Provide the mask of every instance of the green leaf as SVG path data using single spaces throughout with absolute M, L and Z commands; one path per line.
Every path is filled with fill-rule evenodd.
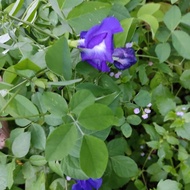
M 130 158 L 126 156 L 122 156 L 118 155 L 120 156 L 115 156 L 111 157 L 111 161 L 114 172 L 120 177 L 131 178 L 137 176 L 138 172 L 138 168 L 136 163 Z
M 52 8 L 60 17 L 61 18 L 63 19 L 64 17 L 60 9 L 61 6 L 62 8 L 62 5 L 60 5 L 58 0 L 49 0 L 50 5 L 51 3 Z M 65 1 L 62 1 L 62 3 L 65 3 Z
M 176 105 L 174 101 L 173 100 L 173 99 L 165 97 L 161 97 L 157 99 L 156 102 L 158 108 L 160 113 L 164 116 L 170 111 L 175 109 Z
M 172 34 L 172 43 L 174 47 L 179 54 L 180 55 L 184 58 L 189 59 L 190 59 L 190 51 L 188 43 L 189 45 L 190 43 L 190 37 L 186 32 L 177 30 L 175 31 L 173 31 Z
M 12 162 L 8 163 L 7 166 L 7 175 L 8 173 L 7 177 L 8 175 L 7 180 L 7 186 L 10 190 L 14 182 L 14 172 L 16 165 L 15 167 L 16 163 L 15 165 L 15 160 L 13 157 Z
M 25 156 L 28 152 L 30 147 L 31 133 L 29 132 L 24 132 L 20 134 L 14 139 L 12 146 L 12 151 L 15 156 L 15 157 L 20 158 Z
M 151 140 L 159 140 L 159 136 L 155 129 L 156 128 L 151 125 L 145 124 L 143 124 L 143 126 L 146 132 L 150 137 Z
M 50 183 L 49 190 L 61 190 L 67 188 L 66 186 L 67 182 L 65 179 L 66 178 L 59 178 L 55 179 L 51 184 Z
M 71 61 L 70 52 L 67 41 L 65 37 L 62 37 L 57 41 L 48 49 L 45 57 L 46 63 L 49 69 L 55 73 L 64 77 L 65 80 L 67 80 L 71 79 L 72 72 Z
M 35 0 L 31 2 L 31 3 L 27 8 L 21 19 L 22 20 L 30 22 L 33 22 L 36 17 L 37 13 L 37 9 L 39 2 L 39 0 Z
M 171 0 L 172 5 L 173 4 L 177 2 L 179 0 Z
M 190 70 L 185 70 L 180 77 L 180 82 L 183 87 L 190 90 Z
M 99 97 L 95 100 L 97 101 L 95 102 L 107 105 L 109 105 L 115 101 L 113 100 L 117 100 L 115 99 L 119 98 L 120 93 L 116 92 L 114 92 L 114 93 Z
M 95 98 L 93 94 L 89 91 L 84 89 L 85 90 L 80 90 L 74 94 L 71 100 L 69 105 L 71 110 L 71 112 L 76 113 L 74 114 L 79 115 L 81 111 L 90 105 L 94 104 L 95 100 Z
M 114 120 L 114 116 L 112 110 L 108 107 L 102 104 L 95 103 L 95 104 L 89 106 L 84 109 L 80 114 L 78 120 L 80 124 L 84 127 L 88 129 L 95 130 L 101 130 L 105 129 L 109 127 L 113 124 Z
M 164 22 L 169 30 L 172 31 L 177 27 L 181 20 L 181 12 L 179 8 L 179 7 L 174 5 L 174 6 L 171 7 L 168 12 L 167 11 L 164 17 Z
M 78 34 L 82 31 L 87 30 L 91 27 L 100 22 L 108 15 L 111 8 L 111 7 L 109 4 L 100 2 L 83 2 L 83 3 L 75 7 L 69 14 L 67 18 L 68 20 L 68 22 L 77 34 Z
M 42 96 L 42 101 L 47 110 L 51 113 L 58 116 L 63 116 L 67 114 L 68 110 L 68 108 L 66 100 L 60 95 L 56 93 L 50 92 L 44 92 Z
M 33 103 L 30 100 L 23 96 L 18 94 L 19 95 L 16 95 L 8 105 L 6 109 L 6 112 L 10 114 L 11 116 L 16 117 L 23 117 L 24 119 L 22 120 L 24 123 L 25 124 L 21 126 L 24 126 L 28 124 L 32 121 L 33 121 L 37 120 L 39 113 L 37 109 Z M 17 119 L 15 120 L 19 121 L 19 119 Z M 13 94 L 12 96 L 14 96 Z
M 60 176 L 63 177 L 63 170 L 62 170 L 60 162 L 59 163 L 56 159 L 56 161 L 49 161 L 48 163 L 51 170 Z
M 51 133 L 47 140 L 45 152 L 45 156 L 48 161 L 55 160 L 60 160 L 67 156 L 75 144 L 75 143 L 77 139 L 77 131 L 76 127 L 70 124 L 66 124 L 58 127 Z
M 14 66 L 11 66 L 7 68 L 3 74 L 3 81 L 7 83 L 11 83 L 10 84 L 14 82 L 17 78 L 17 76 L 16 72 L 14 68 Z
M 78 158 L 68 155 L 68 156 L 63 159 L 62 161 L 62 165 L 61 165 L 65 175 L 75 179 L 87 179 L 88 177 L 89 176 L 85 176 L 87 175 L 81 170 L 79 160 Z
M 5 190 L 7 186 L 7 176 L 8 178 L 7 174 L 8 176 L 7 171 L 7 166 L 2 164 L 0 164 L 0 172 L 1 170 L 0 175 L 0 180 L 1 178 L 0 182 L 0 186 L 1 190 Z
M 146 66 L 148 65 L 141 65 L 138 67 L 139 69 L 138 73 L 139 71 L 139 79 L 142 85 L 145 85 L 149 80 L 147 76 L 146 70 Z
M 142 14 L 144 15 L 141 15 L 137 18 L 147 23 L 150 27 L 152 35 L 153 40 L 154 38 L 159 26 L 158 21 L 154 16 L 146 14 Z
M 180 183 L 176 181 L 168 179 L 164 180 L 162 180 L 158 183 L 157 188 L 157 190 L 172 190 L 170 189 L 175 190 L 181 190 L 181 186 L 182 187 Z
M 120 155 L 124 155 L 126 150 L 127 144 L 126 140 L 123 138 L 116 138 L 108 142 L 107 146 L 109 154 L 109 156 L 112 156 L 110 157 Z
M 33 122 L 30 128 L 31 136 L 31 142 L 32 146 L 40 150 L 45 150 L 46 136 L 45 132 L 42 126 L 38 124 L 34 123 Z
M 112 6 L 111 10 L 109 14 L 109 16 L 113 16 L 114 15 L 118 20 L 122 20 L 128 18 L 130 18 L 130 14 L 127 8 L 121 4 L 116 1 L 116 2 L 112 4 Z
M 104 173 L 107 166 L 108 160 L 108 153 L 107 148 L 104 142 L 96 137 L 84 135 L 80 152 L 80 165 L 82 169 L 88 177 L 93 178 L 100 178 L 103 174 Z
M 130 116 L 126 116 L 128 117 L 126 118 L 128 123 L 134 125 L 139 125 L 140 124 L 142 120 L 141 119 L 138 115 L 128 115 Z
M 155 123 L 153 123 L 156 131 L 158 131 L 156 132 L 162 136 L 164 136 L 166 133 L 166 131 L 164 127 L 162 127 Z
M 44 156 L 38 155 L 32 155 L 29 159 L 30 163 L 35 166 L 44 166 L 47 162 Z
M 185 24 L 189 26 L 190 26 L 190 13 L 186 13 L 188 14 L 183 15 L 181 19 L 181 23 Z
M 83 79 L 79 78 L 81 79 L 77 79 L 65 81 L 51 82 L 46 83 L 51 86 L 58 86 L 58 87 L 62 86 L 66 86 L 74 84 L 79 82 Z
M 163 44 L 158 44 L 155 49 L 156 54 L 159 59 L 160 63 L 162 63 L 167 60 L 170 55 L 171 51 L 171 47 L 170 47 L 169 43 L 161 43 Z
M 176 131 L 177 135 L 185 139 L 190 139 L 190 132 L 189 123 L 185 123 L 184 125 L 179 127 L 179 126 L 175 128 L 175 133 Z
M 149 175 L 150 173 L 151 177 L 151 180 L 154 181 L 159 181 L 166 178 L 168 174 L 167 172 L 162 169 L 162 165 L 157 162 L 154 163 L 148 167 L 147 171 Z
M 148 13 L 148 14 L 152 15 L 153 14 L 157 11 L 159 10 L 160 6 L 160 4 L 156 3 L 146 3 L 148 4 L 143 4 L 145 5 L 141 6 L 137 13 L 137 17 L 139 17 Z
M 120 33 L 115 34 L 114 39 L 114 41 L 116 45 L 116 47 L 124 47 L 126 43 L 126 41 L 129 42 L 127 41 L 131 41 L 131 39 L 135 31 L 136 27 L 135 23 L 134 22 L 134 18 L 128 18 L 126 19 L 125 19 L 121 21 L 121 25 L 124 31 Z
M 27 58 L 14 65 L 15 70 L 32 70 L 36 72 L 40 71 L 42 69 L 40 67 Z
M 9 15 L 14 16 L 15 16 L 22 7 L 24 2 L 24 0 L 16 0 L 16 1 L 13 6 L 10 12 L 9 11 Z
M 151 97 L 149 92 L 144 90 L 140 90 L 138 94 L 135 96 L 134 101 L 138 106 L 143 107 L 147 106 L 151 101 Z
M 126 138 L 130 137 L 132 133 L 132 129 L 130 125 L 127 123 L 126 123 L 122 125 L 121 128 L 122 133 Z
M 46 114 L 44 118 L 46 123 L 51 126 L 56 126 L 60 125 L 64 123 L 63 119 L 61 115 L 53 114 L 47 114 L 49 115 Z

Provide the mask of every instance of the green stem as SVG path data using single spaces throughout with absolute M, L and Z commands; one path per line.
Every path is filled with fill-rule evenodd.
M 153 56 L 145 55 L 140 55 L 138 54 L 135 56 L 140 57 L 149 58 L 158 60 L 158 58 Z
M 58 39 L 58 37 L 53 35 L 54 34 L 51 34 L 42 29 L 31 23 L 27 21 L 25 21 L 16 17 L 9 15 L 8 16 L 8 17 L 16 21 L 20 22 L 29 26 L 33 28 L 34 28 L 40 32 L 49 36 L 55 39 Z
M 72 115 L 73 114 L 68 114 L 71 118 L 73 121 L 75 125 L 83 136 L 84 134 L 79 125 L 78 124 L 78 123 L 74 118 Z
M 146 158 L 146 159 L 143 165 L 142 170 L 144 170 L 146 164 L 149 158 L 154 150 L 155 149 L 151 149 L 147 157 Z
M 0 111 L 0 116 L 8 106 L 9 104 L 13 99 L 19 92 L 21 88 L 19 88 L 12 96 L 8 101 L 2 108 Z
M 38 115 L 26 116 L 12 117 L 0 117 L 0 121 L 11 121 L 17 119 L 21 119 L 25 118 L 26 119 L 38 117 L 46 115 L 47 114 L 36 114 Z

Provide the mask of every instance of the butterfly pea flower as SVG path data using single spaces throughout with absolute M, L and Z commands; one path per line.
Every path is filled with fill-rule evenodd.
M 130 67 L 136 63 L 137 61 L 135 54 L 135 52 L 133 48 L 132 47 L 132 43 L 128 43 L 127 42 L 126 47 L 122 48 L 115 48 L 114 51 L 113 55 L 114 61 L 114 65 L 117 69 L 122 70 L 128 69 Z
M 102 178 L 96 179 L 88 178 L 90 179 L 84 180 L 76 180 L 76 185 L 75 183 L 72 187 L 72 190 L 95 190 L 93 189 L 97 190 L 101 187 L 102 183 Z
M 81 50 L 81 56 L 82 60 L 87 62 L 95 68 L 103 72 L 109 72 L 110 68 L 108 67 L 107 62 L 113 63 L 113 60 L 112 55 L 114 51 L 113 39 L 113 35 L 116 33 L 124 31 L 123 30 L 118 20 L 114 17 L 108 17 L 103 20 L 100 24 L 94 26 L 87 31 L 82 31 L 80 34 L 80 38 L 78 48 L 82 49 Z

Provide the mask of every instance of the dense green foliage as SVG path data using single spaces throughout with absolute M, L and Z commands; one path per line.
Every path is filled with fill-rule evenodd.
M 190 190 L 190 184 L 190 82 L 190 0 L 182 0 L 149 1 L 141 0 L 96 0 L 92 1 L 78 0 L 0 0 L 0 74 L 3 80 L 0 84 L 0 116 L 9 122 L 10 136 L 6 141 L 6 146 L 0 153 L 0 190 L 8 189 L 15 190 L 24 189 L 28 190 L 45 189 L 55 190 L 70 189 L 75 179 L 103 178 L 102 190 L 120 189 L 133 190 Z M 116 69 L 111 66 L 111 73 L 102 73 L 94 69 L 87 62 L 81 62 L 79 49 L 71 47 L 73 40 L 78 39 L 80 32 L 86 30 L 95 25 L 107 16 L 115 16 L 123 26 L 124 32 L 116 34 L 114 38 L 115 47 L 122 47 L 128 42 L 133 42 L 138 62 L 129 69 L 123 71 L 118 78 Z M 68 180 L 67 175 L 73 179 Z

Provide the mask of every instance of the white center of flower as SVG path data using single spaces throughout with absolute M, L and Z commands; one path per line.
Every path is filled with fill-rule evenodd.
M 101 43 L 93 47 L 92 50 L 96 52 L 104 52 L 106 49 L 105 41 L 103 40 Z

